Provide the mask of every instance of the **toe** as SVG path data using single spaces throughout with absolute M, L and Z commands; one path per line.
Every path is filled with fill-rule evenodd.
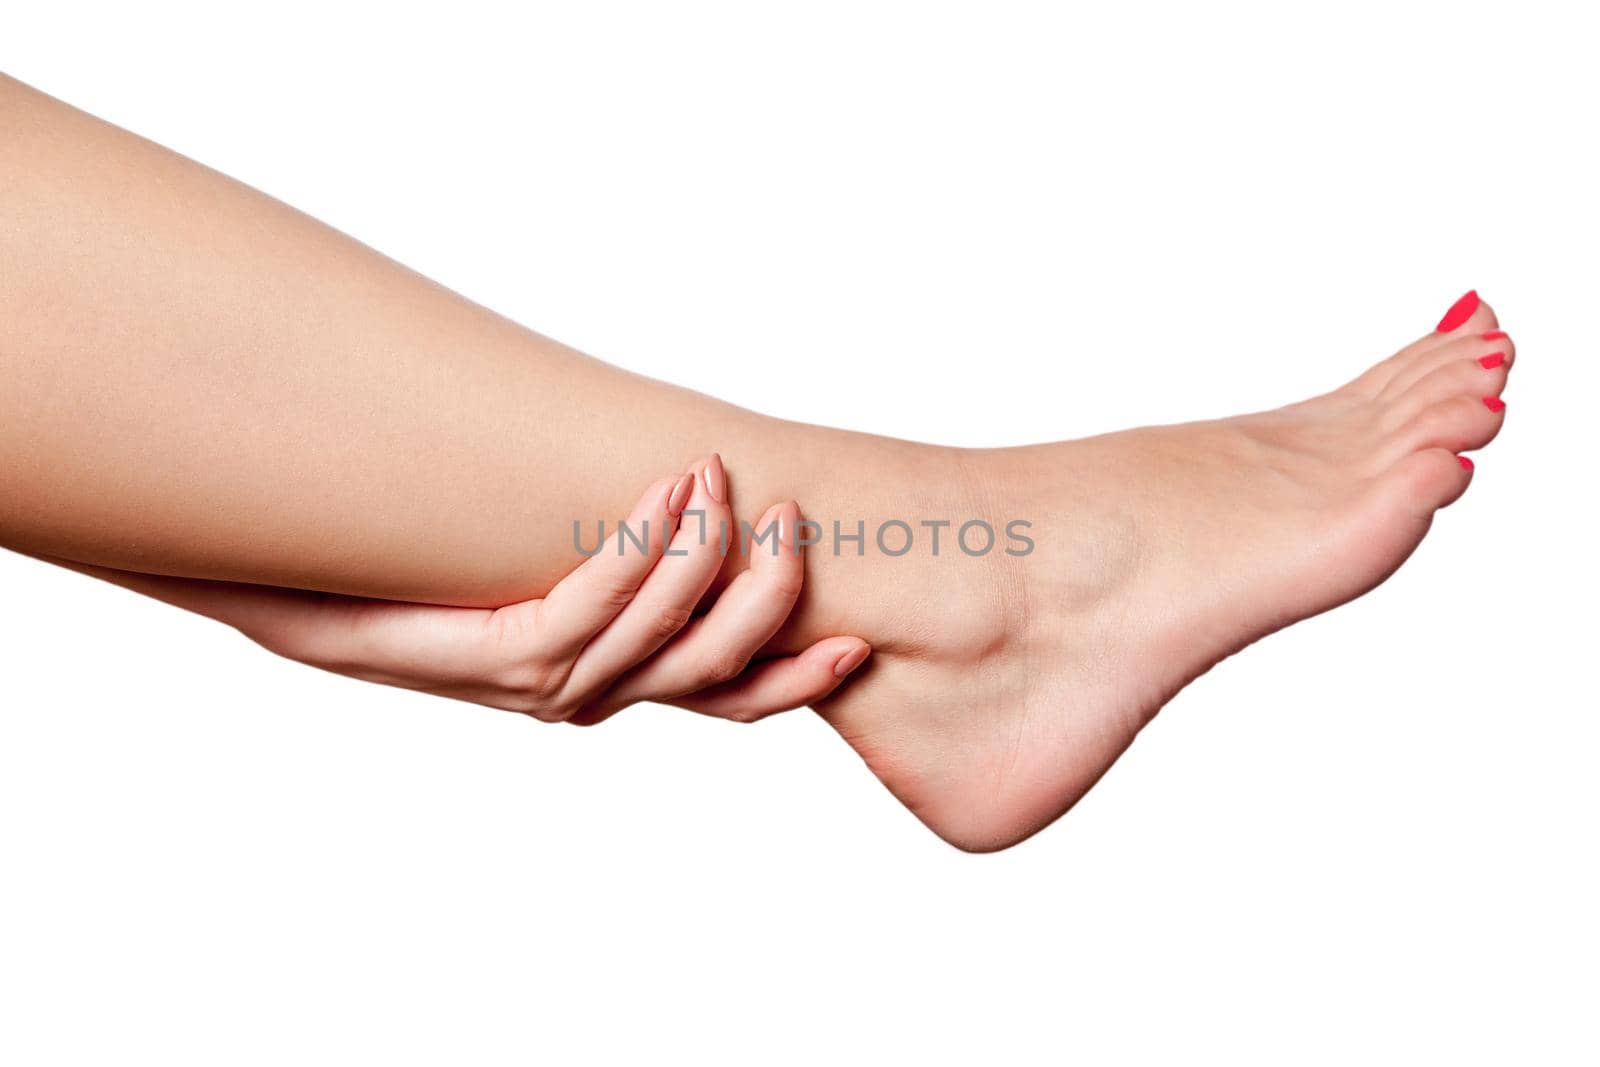
M 1368 493 L 1363 494 L 1354 530 L 1365 557 L 1388 561 L 1382 572 L 1366 576 L 1371 586 L 1379 583 L 1408 558 L 1426 534 L 1436 511 L 1454 502 L 1466 491 L 1473 477 L 1473 461 L 1444 447 L 1422 448 L 1404 455 L 1371 481 Z
M 1474 289 L 1462 296 L 1448 309 L 1436 325 L 1434 331 L 1420 339 L 1409 347 L 1423 351 L 1454 340 L 1496 330 L 1499 326 L 1499 322 L 1492 308 L 1487 301 L 1481 299 Z
M 1505 404 L 1496 396 L 1486 393 L 1482 395 L 1460 394 L 1431 404 L 1391 432 L 1386 447 L 1380 451 L 1380 461 L 1386 468 L 1411 453 L 1438 448 L 1458 452 L 1481 448 L 1496 436 L 1504 422 Z
M 1464 336 L 1415 354 L 1397 369 L 1389 381 L 1380 391 L 1379 396 L 1386 401 L 1394 400 L 1409 392 L 1442 368 L 1471 365 L 1490 371 L 1508 368 L 1515 360 L 1516 349 L 1513 341 L 1504 331 L 1494 330 Z
M 1476 317 L 1480 318 L 1487 313 L 1492 320 L 1492 313 L 1481 299 L 1476 290 L 1469 290 L 1454 302 L 1445 312 L 1435 327 L 1435 334 L 1449 334 L 1468 327 Z
M 1381 402 L 1386 406 L 1385 424 L 1393 429 L 1411 422 L 1429 408 L 1457 396 L 1484 398 L 1500 396 L 1506 385 L 1510 367 L 1504 352 L 1485 353 L 1474 358 L 1469 354 L 1479 349 L 1451 344 L 1456 351 L 1451 358 L 1440 362 L 1403 390 L 1398 388 Z
M 1472 338 L 1492 342 L 1503 337 L 1499 329 L 1499 323 L 1491 306 L 1473 291 L 1460 298 L 1439 321 L 1434 330 L 1404 347 L 1391 357 L 1373 367 L 1355 382 L 1364 392 L 1375 394 L 1388 388 L 1394 380 L 1427 354 L 1442 346 Z M 1485 339 L 1483 334 L 1494 334 Z
M 1386 472 L 1378 481 L 1378 491 L 1388 508 L 1411 518 L 1425 521 L 1437 510 L 1452 503 L 1464 493 L 1473 476 L 1473 461 L 1443 448 L 1429 448 L 1408 455 Z

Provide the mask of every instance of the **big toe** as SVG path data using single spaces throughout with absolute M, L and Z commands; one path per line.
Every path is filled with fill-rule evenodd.
M 1450 335 L 1459 331 L 1468 333 L 1493 328 L 1497 323 L 1492 308 L 1482 300 L 1476 290 L 1469 290 L 1454 302 L 1445 312 L 1435 327 L 1434 335 Z

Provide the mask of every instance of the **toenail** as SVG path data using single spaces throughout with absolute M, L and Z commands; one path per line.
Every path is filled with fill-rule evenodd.
M 1456 458 L 1463 469 L 1469 472 L 1473 471 L 1474 467 L 1473 461 L 1465 455 L 1458 455 Z
M 1485 369 L 1494 369 L 1502 365 L 1505 357 L 1503 353 L 1492 353 L 1482 357 L 1478 360 L 1479 364 Z
M 1498 397 L 1493 396 L 1483 397 L 1483 403 L 1490 411 L 1498 414 L 1504 411 L 1506 406 L 1504 402 Z
M 1466 322 L 1479 306 L 1480 299 L 1475 290 L 1469 290 L 1450 307 L 1436 326 L 1436 332 L 1448 332 L 1457 328 Z
M 1505 339 L 1509 336 L 1505 331 L 1497 330 L 1493 330 L 1484 333 L 1480 335 L 1482 340 L 1492 340 Z

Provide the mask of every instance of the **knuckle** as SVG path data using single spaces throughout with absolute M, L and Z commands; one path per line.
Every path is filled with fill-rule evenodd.
M 542 719 L 553 709 L 563 706 L 562 696 L 567 684 L 567 670 L 542 661 L 528 661 L 513 665 L 503 670 L 497 681 L 501 688 L 510 693 L 519 710 Z
M 798 598 L 802 590 L 804 578 L 803 568 L 784 566 L 769 578 L 771 594 L 776 598 L 792 601 Z
M 530 708 L 523 713 L 541 722 L 553 724 L 562 722 L 569 718 L 576 709 L 562 702 L 554 703 L 532 702 Z
M 503 609 L 494 613 L 490 633 L 490 644 L 498 655 L 511 659 L 520 659 L 528 648 L 537 646 L 544 620 L 543 605 L 536 605 L 533 610 Z
M 653 610 L 650 616 L 650 628 L 657 637 L 666 638 L 675 635 L 688 623 L 692 615 L 692 609 L 673 606 L 663 606 Z
M 605 606 L 614 612 L 619 612 L 632 601 L 637 592 L 636 587 L 625 579 L 617 578 L 606 583 L 599 594 Z
M 731 680 L 736 677 L 743 671 L 746 661 L 744 657 L 730 650 L 721 650 L 708 655 L 701 663 L 697 672 L 703 686 L 720 684 Z

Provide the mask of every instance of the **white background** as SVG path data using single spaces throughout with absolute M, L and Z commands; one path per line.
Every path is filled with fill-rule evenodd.
M 16 557 L 0 555 L 0 1058 L 10 1063 L 697 1062 L 1595 1063 L 1597 1048 L 1595 553 L 1597 294 L 1596 34 L 1528 5 L 1232 6 L 788 5 L 272 5 L 9 4 L 0 18 L 0 69 L 276 194 L 502 312 L 607 359 L 784 416 L 963 444 L 1017 443 L 1270 406 L 1334 386 L 1423 331 L 1469 285 L 1479 288 L 1520 342 L 1507 428 L 1411 563 L 1372 596 L 1265 641 L 1183 692 L 1076 812 L 1019 849 L 986 857 L 951 851 L 896 805 L 830 731 L 804 712 L 746 730 L 650 707 L 588 732 L 345 681 L 271 658 L 224 628 Z

